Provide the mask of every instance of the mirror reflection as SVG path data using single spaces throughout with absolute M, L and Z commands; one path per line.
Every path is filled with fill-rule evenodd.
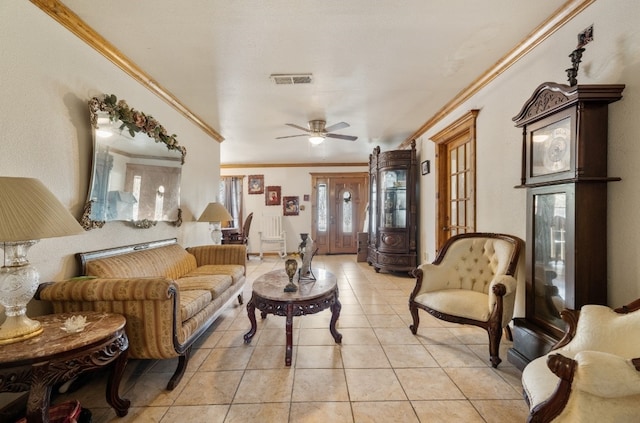
M 94 98 L 89 102 L 94 143 L 94 151 L 90 191 L 82 223 L 86 230 L 101 226 L 107 221 L 131 221 L 136 227 L 147 228 L 153 226 L 159 221 L 169 221 L 179 226 L 181 222 L 180 199 L 180 190 L 181 168 L 187 151 L 178 144 L 175 135 L 168 135 L 165 129 L 152 117 L 129 107 L 126 102 L 111 95 L 102 99 Z

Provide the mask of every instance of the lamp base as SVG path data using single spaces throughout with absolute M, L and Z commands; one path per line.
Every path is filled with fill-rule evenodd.
M 4 322 L 0 327 L 0 345 L 9 344 L 22 341 L 39 335 L 43 332 L 40 322 L 31 319 L 24 315 L 12 316 L 8 316 Z
M 222 243 L 222 239 L 223 235 L 221 229 L 221 223 L 219 222 L 212 222 L 210 223 L 211 231 L 211 237 L 213 245 L 221 245 Z

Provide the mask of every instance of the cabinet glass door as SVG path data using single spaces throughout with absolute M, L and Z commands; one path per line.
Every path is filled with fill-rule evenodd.
M 407 220 L 407 170 L 390 170 L 380 172 L 380 182 L 381 188 L 380 197 L 381 201 L 380 208 L 380 226 L 386 228 L 406 228 Z

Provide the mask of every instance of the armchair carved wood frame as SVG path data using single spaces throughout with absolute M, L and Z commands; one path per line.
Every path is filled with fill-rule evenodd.
M 581 311 L 566 309 L 561 312 L 561 317 L 567 324 L 564 336 L 552 349 L 550 353 L 531 362 L 524 370 L 522 379 L 525 399 L 530 406 L 529 423 L 565 422 L 582 421 L 586 418 L 590 421 L 635 421 L 640 415 L 640 346 L 638 346 L 639 324 L 633 322 L 634 330 L 627 330 L 631 325 L 622 326 L 616 323 L 611 323 L 616 316 L 628 316 L 640 323 L 640 319 L 629 316 L 633 312 L 640 317 L 640 298 L 629 304 L 613 310 L 602 306 L 588 305 Z M 600 326 L 599 330 L 610 334 L 618 329 L 621 334 L 610 336 L 600 336 L 591 328 L 587 328 L 585 313 L 590 313 L 588 321 L 590 326 Z M 543 364 L 556 376 L 550 381 L 553 386 L 543 386 L 549 384 L 548 377 L 544 377 Z M 621 349 L 612 339 L 620 341 L 631 347 L 631 352 L 625 348 Z M 593 339 L 587 341 L 579 340 L 587 332 Z M 571 398 L 574 404 L 569 404 Z M 634 358 L 624 357 L 630 355 Z M 595 343 L 601 345 L 589 345 Z
M 488 331 L 490 360 L 494 369 L 502 361 L 499 356 L 499 349 L 503 327 L 508 331 L 508 324 L 512 317 L 515 301 L 516 280 L 515 276 L 523 241 L 515 236 L 493 233 L 467 233 L 453 236 L 446 242 L 433 263 L 420 265 L 414 272 L 416 279 L 416 285 L 409 299 L 409 307 L 413 320 L 410 329 L 414 335 L 418 332 L 419 320 L 418 309 L 424 310 L 431 315 L 441 320 L 480 327 Z

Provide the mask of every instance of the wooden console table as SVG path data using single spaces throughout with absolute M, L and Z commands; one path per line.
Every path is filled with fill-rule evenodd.
M 251 329 L 244 336 L 245 343 L 250 343 L 252 338 L 255 334 L 257 326 L 255 314 L 255 308 L 261 311 L 261 318 L 266 318 L 267 313 L 286 317 L 286 342 L 285 365 L 290 367 L 292 359 L 292 327 L 293 317 L 309 314 L 314 314 L 331 307 L 332 316 L 329 329 L 336 343 L 341 343 L 342 335 L 337 331 L 335 326 L 340 314 L 341 306 L 338 297 L 337 281 L 335 275 L 323 269 L 315 270 L 316 276 L 316 281 L 304 281 L 297 283 L 299 289 L 295 292 L 284 292 L 283 290 L 289 281 L 284 269 L 269 272 L 256 279 L 253 283 L 253 290 L 251 299 L 247 304 L 248 317 L 251 323 Z
M 126 321 L 123 315 L 97 312 L 76 312 L 33 317 L 42 323 L 43 333 L 36 337 L 12 344 L 4 345 L 0 348 L 0 392 L 20 392 L 29 391 L 27 407 L 27 423 L 45 423 L 49 421 L 50 394 L 54 385 L 70 380 L 88 370 L 96 369 L 113 363 L 113 367 L 107 383 L 106 399 L 120 417 L 125 416 L 128 412 L 130 401 L 119 397 L 119 386 L 127 360 L 128 339 L 124 330 Z M 65 320 L 73 315 L 86 316 L 87 324 L 83 331 L 76 333 L 68 333 L 62 329 Z

